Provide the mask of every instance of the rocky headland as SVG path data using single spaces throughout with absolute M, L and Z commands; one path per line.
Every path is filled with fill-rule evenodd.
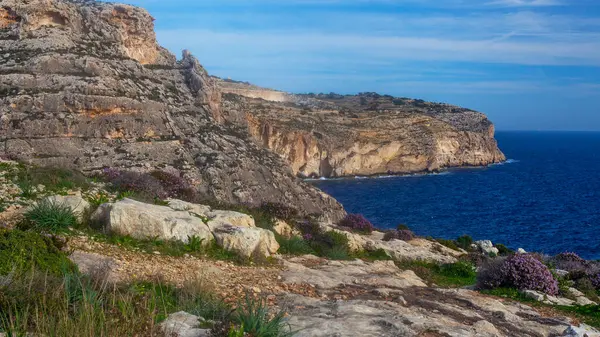
M 462 166 L 481 166 L 504 161 L 505 157 L 498 147 L 494 135 L 494 126 L 482 113 L 450 105 L 369 93 L 354 95 L 320 94 L 295 95 L 230 80 L 219 80 L 219 86 L 223 94 L 223 114 L 226 121 L 247 128 L 255 141 L 283 157 L 291 167 L 294 173 L 302 177 L 335 177 L 386 174 L 400 174 L 437 171 L 444 168 Z

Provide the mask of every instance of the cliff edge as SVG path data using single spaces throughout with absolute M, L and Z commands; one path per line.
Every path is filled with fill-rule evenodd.
M 93 1 L 58 0 L 1 0 L 0 8 L 0 156 L 45 166 L 64 166 L 92 173 L 108 167 L 144 171 L 157 169 L 175 171 L 193 183 L 204 197 L 231 203 L 243 203 L 255 205 L 265 202 L 277 202 L 292 206 L 306 213 L 320 213 L 337 220 L 344 214 L 343 208 L 331 197 L 297 179 L 280 157 L 253 143 L 244 130 L 222 124 L 221 94 L 217 86 L 197 60 L 187 51 L 180 60 L 156 43 L 153 19 L 145 10 L 131 6 Z
M 296 174 L 305 177 L 331 177 L 385 174 L 401 174 L 437 170 L 448 167 L 469 166 L 481 166 L 504 161 L 505 157 L 498 147 L 494 135 L 494 126 L 483 113 L 447 104 L 426 102 L 422 100 L 395 97 L 373 93 L 362 93 L 358 95 L 318 94 L 295 95 L 228 80 L 220 80 L 219 86 L 224 94 L 224 116 L 231 123 L 245 126 L 257 143 L 279 154 L 289 163 Z

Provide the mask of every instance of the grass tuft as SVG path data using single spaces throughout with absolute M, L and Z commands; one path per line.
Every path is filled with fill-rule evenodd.
M 65 232 L 78 225 L 77 217 L 69 206 L 51 201 L 47 200 L 42 200 L 33 205 L 24 215 L 24 221 L 18 226 L 20 229 L 29 230 L 29 229 L 54 233 L 61 232 Z

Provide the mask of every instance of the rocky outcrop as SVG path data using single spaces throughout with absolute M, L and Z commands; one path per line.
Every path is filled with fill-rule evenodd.
M 238 83 L 233 91 L 236 95 L 229 94 L 224 96 L 223 113 L 226 119 L 232 123 L 246 127 L 256 142 L 277 153 L 289 163 L 296 174 L 305 177 L 330 177 L 435 171 L 446 167 L 463 166 L 479 166 L 504 161 L 505 157 L 498 148 L 494 136 L 494 125 L 481 113 L 449 105 L 402 99 L 374 94 L 365 94 L 358 96 L 336 96 L 322 95 L 317 98 L 302 96 L 288 95 L 283 103 L 265 101 L 269 95 L 262 94 L 259 100 L 254 93 L 259 90 L 252 86 L 246 92 L 239 88 L 242 84 Z
M 196 237 L 203 246 L 208 246 L 214 241 L 225 250 L 234 252 L 246 258 L 264 258 L 275 254 L 280 247 L 272 231 L 255 227 L 254 219 L 248 215 L 232 211 L 212 210 L 209 206 L 192 204 L 178 200 L 170 200 L 168 206 L 152 205 L 129 199 L 125 199 L 117 202 L 102 204 L 91 216 L 91 222 L 102 229 L 106 233 L 113 233 L 138 239 L 150 239 L 173 240 L 188 243 L 192 237 Z
M 145 171 L 159 169 L 175 171 L 194 184 L 203 197 L 231 203 L 244 203 L 255 205 L 270 201 L 282 203 L 307 213 L 323 213 L 332 220 L 345 215 L 342 207 L 333 199 L 316 189 L 297 180 L 281 158 L 249 140 L 245 130 L 222 124 L 223 116 L 218 86 L 191 54 L 184 51 L 181 61 L 156 43 L 152 17 L 145 11 L 132 6 L 101 2 L 68 0 L 2 0 L 0 8 L 0 131 L 0 156 L 41 165 L 67 166 L 91 173 L 110 167 Z

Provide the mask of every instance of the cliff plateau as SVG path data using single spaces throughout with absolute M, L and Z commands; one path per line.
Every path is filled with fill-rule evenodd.
M 446 167 L 487 165 L 504 161 L 505 157 L 499 149 L 494 138 L 494 126 L 482 113 L 450 105 L 369 93 L 354 95 L 320 94 L 294 95 L 258 87 L 241 82 L 222 80 L 218 83 L 224 95 L 223 113 L 229 122 L 246 127 L 256 142 L 279 154 L 289 163 L 296 174 L 305 177 L 331 177 L 385 174 L 401 174 L 425 171 L 435 171 Z
M 80 0 L 0 0 L 0 155 L 39 165 L 72 167 L 91 173 L 110 167 L 144 171 L 158 169 L 175 171 L 194 183 L 204 197 L 232 203 L 258 204 L 269 201 L 282 203 L 308 213 L 323 213 L 334 221 L 344 215 L 343 208 L 332 198 L 295 178 L 281 158 L 251 141 L 246 130 L 222 124 L 221 95 L 216 83 L 190 53 L 184 52 L 181 61 L 157 44 L 153 27 L 153 19 L 146 11 L 132 6 Z

